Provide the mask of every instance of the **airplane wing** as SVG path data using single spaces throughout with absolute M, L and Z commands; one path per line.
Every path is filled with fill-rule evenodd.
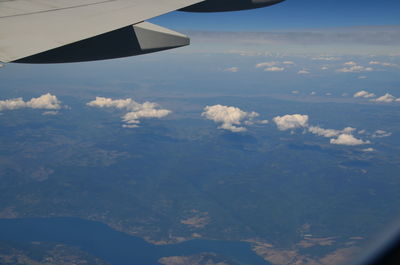
M 114 58 L 146 53 L 182 46 L 189 44 L 189 40 L 186 36 L 144 21 L 148 19 L 198 3 L 203 0 L 0 0 L 0 61 L 5 62 L 49 63 L 95 60 Z
M 0 0 L 0 62 L 47 63 L 57 63 L 99 60 L 123 57 L 154 52 L 188 45 L 190 41 L 188 37 L 181 34 L 144 21 L 175 10 L 194 12 L 215 12 L 239 10 L 258 8 L 273 5 L 284 0 Z

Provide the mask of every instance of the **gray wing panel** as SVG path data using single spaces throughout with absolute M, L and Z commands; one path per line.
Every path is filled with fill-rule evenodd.
M 103 2 L 114 1 L 112 0 L 0 0 L 0 18 L 4 17 L 21 15 L 25 15 L 33 13 L 45 12 L 71 8 L 77 7 L 99 3 Z
M 203 1 L 201 0 L 110 0 L 106 1 L 90 0 L 75 0 L 71 1 L 61 0 L 52 0 L 54 6 L 50 8 L 43 3 L 49 4 L 49 1 L 31 0 L 13 0 L 11 1 L 0 1 L 0 46 L 0 61 L 7 62 L 14 61 L 32 55 L 115 30 L 130 25 L 136 24 L 150 18 L 182 8 Z M 23 2 L 30 2 L 30 6 L 19 5 Z M 34 3 L 42 3 L 42 5 L 36 4 Z M 55 6 L 54 2 L 59 4 Z M 15 2 L 14 6 L 10 5 Z

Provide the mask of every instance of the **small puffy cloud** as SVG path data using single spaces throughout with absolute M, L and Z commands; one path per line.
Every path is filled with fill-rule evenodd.
M 91 107 L 105 108 L 109 108 L 124 109 L 130 111 L 121 117 L 126 124 L 123 125 L 124 128 L 136 128 L 140 123 L 140 119 L 147 118 L 161 118 L 169 115 L 172 111 L 165 109 L 159 109 L 159 105 L 153 102 L 149 102 L 139 103 L 130 98 L 124 99 L 120 99 L 114 100 L 110 98 L 100 97 L 96 97 L 96 99 L 86 104 Z
M 362 90 L 358 92 L 353 95 L 354 98 L 371 98 L 377 96 L 373 93 L 371 93 L 364 90 Z
M 264 62 L 256 64 L 256 66 L 254 67 L 259 68 L 270 67 L 274 66 L 278 64 L 278 62 L 272 61 L 270 62 Z
M 53 109 L 53 110 L 62 108 L 61 107 L 61 103 L 57 98 L 55 95 L 50 95 L 52 94 L 48 93 L 36 98 L 32 98 L 30 101 L 26 102 L 27 107 L 29 107 L 35 109 Z
M 356 128 L 351 127 L 347 127 L 343 129 L 342 132 L 348 134 L 350 134 L 357 130 Z
M 372 135 L 373 138 L 382 138 L 391 136 L 392 134 L 393 133 L 382 130 L 379 130 L 375 131 Z
M 321 70 L 327 70 L 330 69 L 326 66 L 323 66 L 322 65 Z
M 56 115 L 60 112 L 56 111 L 46 111 L 41 114 L 45 116 L 53 115 Z
M 371 65 L 379 65 L 389 67 L 395 67 L 399 65 L 387 62 L 371 61 L 368 63 Z
M 297 90 L 294 90 L 290 93 L 295 94 L 299 94 L 301 92 Z
M 364 152 L 373 152 L 376 150 L 373 148 L 366 148 L 361 150 Z
M 296 64 L 292 61 L 283 61 L 282 64 L 289 65 L 293 65 Z
M 301 70 L 300 71 L 299 69 L 298 74 L 305 75 L 310 74 L 310 72 L 308 70 L 304 69 Z
M 283 71 L 286 69 L 283 67 L 278 67 L 274 66 L 276 67 L 269 67 L 263 70 L 265 71 L 274 72 L 278 72 Z
M 298 128 L 303 128 L 308 126 L 308 119 L 309 119 L 308 115 L 294 114 L 293 115 L 277 116 L 273 118 L 273 120 L 277 126 L 279 130 L 283 131 L 288 130 L 292 130 Z
M 309 94 L 313 96 L 314 95 L 316 95 L 316 93 L 317 92 L 313 91 Z
M 370 143 L 369 141 L 364 141 L 360 139 L 355 138 L 353 135 L 345 133 L 342 134 L 341 134 L 335 139 L 331 139 L 329 143 L 339 145 L 354 146 L 367 144 L 371 144 Z
M 92 107 L 107 108 L 127 109 L 128 110 L 139 109 L 141 105 L 133 100 L 129 98 L 125 99 L 122 99 L 114 100 L 110 98 L 100 97 L 96 97 L 96 99 L 92 101 L 87 103 L 87 105 Z
M 14 98 L 16 99 L 11 99 L 1 100 L 0 103 L 0 111 L 5 110 L 13 110 L 17 109 L 24 108 L 26 107 L 26 103 L 24 102 L 22 98 Z
M 366 67 L 358 65 L 352 65 L 354 66 L 345 67 L 337 70 L 337 72 L 348 73 L 352 73 L 369 72 L 374 70 L 374 69 L 370 67 Z
M 0 111 L 5 110 L 12 110 L 24 108 L 41 109 L 56 110 L 61 108 L 61 101 L 58 100 L 56 96 L 49 93 L 48 93 L 39 97 L 30 99 L 30 100 L 26 102 L 21 98 L 10 99 L 4 100 L 0 100 Z
M 376 102 L 389 103 L 393 102 L 397 100 L 394 96 L 388 93 L 385 94 L 385 95 L 375 99 L 370 100 Z
M 232 68 L 228 68 L 223 71 L 227 72 L 230 72 L 235 73 L 239 71 L 239 68 L 237 67 L 230 67 Z
M 353 61 L 348 61 L 350 62 L 346 62 L 342 65 L 351 66 L 356 66 L 357 64 L 357 63 Z
M 337 137 L 341 134 L 349 134 L 353 133 L 356 129 L 357 128 L 347 127 L 342 130 L 329 129 L 325 129 L 318 126 L 309 126 L 308 130 L 309 132 L 319 136 L 322 136 L 328 138 Z
M 325 129 L 318 126 L 310 126 L 308 129 L 309 132 L 319 136 L 328 137 L 326 138 L 337 137 L 339 134 L 340 136 L 341 131 L 332 129 Z
M 358 139 L 353 135 L 358 129 L 351 127 L 347 127 L 341 130 L 329 129 L 322 128 L 318 126 L 309 125 L 309 116 L 307 115 L 296 114 L 292 115 L 278 116 L 272 119 L 276 124 L 279 130 L 283 131 L 288 130 L 293 130 L 297 128 L 305 128 L 304 133 L 307 132 L 319 136 L 330 138 L 330 144 L 341 145 L 354 146 L 368 144 L 372 142 Z M 381 132 L 380 135 L 385 135 L 383 134 L 387 132 Z
M 166 116 L 170 114 L 171 112 L 170 110 L 162 109 L 147 108 L 143 108 L 143 109 L 137 111 L 129 112 L 122 117 L 123 121 L 127 123 L 129 125 L 134 124 L 138 124 L 140 123 L 140 119 L 145 118 L 161 118 Z
M 202 115 L 202 116 L 217 123 L 223 123 L 217 128 L 221 129 L 228 130 L 232 132 L 242 132 L 248 130 L 244 127 L 240 125 L 243 123 L 249 125 L 254 124 L 254 119 L 260 115 L 255 112 L 246 112 L 237 107 L 220 105 L 206 106 Z M 265 120 L 260 122 L 264 124 L 269 122 Z

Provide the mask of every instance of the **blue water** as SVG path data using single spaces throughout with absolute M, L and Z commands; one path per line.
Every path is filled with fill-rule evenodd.
M 101 223 L 72 218 L 28 218 L 26 219 L 6 219 L 0 220 L 0 240 L 5 240 L 17 242 L 26 242 L 37 241 L 62 243 L 79 247 L 83 250 L 96 256 L 114 265 L 159 265 L 158 261 L 161 257 L 172 256 L 191 255 L 203 252 L 210 252 L 222 255 L 238 262 L 248 265 L 270 265 L 251 250 L 250 244 L 243 242 L 217 241 L 211 240 L 193 240 L 177 244 L 161 246 L 156 246 L 148 243 L 140 238 L 132 236 L 116 231 Z

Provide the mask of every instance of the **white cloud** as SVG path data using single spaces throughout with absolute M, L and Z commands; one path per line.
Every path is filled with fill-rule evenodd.
M 239 68 L 237 67 L 230 67 L 232 68 L 228 68 L 223 71 L 235 73 L 239 71 Z
M 269 67 L 265 69 L 264 70 L 264 71 L 268 71 L 275 72 L 283 71 L 286 69 L 283 67 Z
M 322 65 L 321 70 L 327 70 L 330 69 L 326 66 L 323 66 Z
M 140 123 L 140 119 L 145 118 L 161 118 L 166 116 L 170 114 L 171 112 L 170 110 L 162 109 L 147 108 L 143 108 L 143 109 L 137 111 L 129 112 L 122 117 L 123 121 L 127 123 L 128 125 L 133 124 L 138 124 Z
M 297 90 L 294 90 L 290 93 L 295 94 L 299 94 L 301 92 Z
M 270 62 L 264 62 L 256 64 L 256 68 L 270 67 L 274 66 L 278 64 L 278 62 L 272 61 Z
M 56 115 L 60 112 L 56 111 L 46 111 L 41 114 L 45 116 L 50 115 Z
M 5 110 L 12 110 L 16 109 L 25 108 L 26 107 L 26 103 L 24 102 L 22 98 L 14 98 L 16 99 L 11 99 L 1 100 L 0 103 L 0 111 Z
M 124 99 L 120 99 L 114 100 L 110 98 L 100 97 L 96 97 L 96 99 L 92 101 L 87 103 L 87 105 L 92 107 L 124 109 L 130 111 L 121 117 L 126 124 L 123 125 L 124 128 L 136 128 L 140 122 L 140 119 L 147 118 L 161 118 L 169 115 L 172 111 L 165 109 L 158 109 L 159 105 L 153 102 L 149 102 L 139 103 L 130 98 Z
M 390 103 L 398 100 L 392 95 L 388 93 L 385 94 L 385 95 L 375 99 L 370 100 L 376 102 Z
M 316 95 L 316 92 L 314 91 L 309 94 L 311 95 Z
M 299 69 L 298 74 L 305 75 L 310 74 L 310 72 L 308 70 L 304 69 L 301 70 L 300 71 Z
M 367 79 L 369 77 L 365 76 L 360 76 L 357 78 L 361 80 L 362 79 Z
M 304 133 L 308 131 L 308 132 L 318 136 L 326 137 L 327 138 L 331 138 L 330 141 L 331 144 L 342 145 L 354 146 L 359 145 L 370 144 L 370 141 L 365 141 L 358 139 L 353 136 L 357 129 L 352 127 L 347 127 L 341 130 L 329 129 L 325 129 L 318 126 L 313 126 L 308 124 L 309 120 L 309 116 L 307 115 L 295 114 L 293 115 L 278 116 L 272 119 L 276 124 L 279 130 L 283 131 L 288 130 L 293 130 L 297 128 L 305 128 Z M 382 131 L 380 135 L 385 135 Z
M 283 131 L 288 130 L 292 130 L 294 129 L 303 127 L 303 128 L 308 126 L 308 119 L 309 119 L 308 115 L 294 114 L 292 115 L 278 116 L 273 118 L 273 120 L 276 124 L 279 130 Z
M 308 129 L 309 132 L 315 134 L 319 136 L 328 137 L 326 138 L 337 137 L 341 132 L 342 131 L 331 129 L 325 129 L 318 126 L 310 126 Z
M 366 148 L 361 150 L 364 152 L 373 152 L 376 150 L 373 148 Z
M 12 110 L 24 108 L 41 109 L 56 110 L 61 108 L 61 101 L 58 100 L 56 96 L 49 93 L 48 93 L 36 98 L 33 98 L 26 102 L 21 98 L 10 99 L 4 100 L 0 100 L 0 111 L 5 110 Z
M 330 142 L 332 144 L 341 145 L 354 146 L 359 145 L 370 144 L 370 142 L 368 141 L 364 141 L 360 139 L 355 138 L 353 135 L 345 133 L 342 133 L 344 134 L 340 134 L 336 139 L 331 139 Z
M 358 129 L 351 127 L 347 127 L 343 129 L 342 132 L 346 134 L 351 134 Z
M 322 136 L 328 138 L 337 137 L 341 134 L 350 134 L 356 130 L 356 129 L 351 127 L 347 127 L 342 130 L 329 129 L 325 129 L 318 126 L 310 126 L 308 129 L 309 132 L 319 136 Z
M 32 98 L 30 101 L 26 102 L 27 107 L 29 107 L 35 109 L 60 109 L 61 107 L 61 103 L 57 98 L 55 95 L 50 95 L 52 94 L 48 93 L 36 98 Z
M 393 133 L 382 130 L 379 130 L 375 131 L 372 135 L 373 138 L 382 138 L 391 136 L 392 134 Z
M 366 98 L 371 98 L 377 96 L 373 93 L 371 93 L 364 90 L 362 90 L 358 92 L 353 95 L 354 98 L 361 98 L 359 97 Z
M 348 61 L 350 62 L 346 62 L 342 65 L 351 66 L 356 66 L 357 64 L 357 63 L 353 61 Z
M 379 65 L 389 67 L 395 67 L 399 65 L 387 62 L 371 61 L 368 63 L 371 65 Z
M 109 108 L 125 109 L 130 110 L 139 109 L 141 105 L 130 98 L 114 100 L 110 98 L 100 97 L 96 97 L 96 99 L 92 101 L 87 103 L 87 105 L 92 107 Z
M 296 64 L 292 61 L 285 61 L 283 62 L 281 63 L 283 64 L 288 65 L 292 65 Z
M 370 67 L 366 67 L 358 65 L 353 65 L 353 66 L 342 68 L 337 70 L 337 72 L 349 73 L 353 73 L 366 72 L 374 71 L 374 69 Z
M 254 119 L 260 115 L 256 112 L 246 112 L 237 107 L 218 105 L 208 106 L 204 107 L 204 111 L 201 115 L 204 117 L 217 123 L 223 123 L 217 128 L 228 130 L 232 132 L 242 132 L 248 130 L 244 127 L 240 125 L 243 123 L 247 125 L 251 125 L 254 124 Z M 264 124 L 269 122 L 264 120 L 256 123 L 260 123 Z

